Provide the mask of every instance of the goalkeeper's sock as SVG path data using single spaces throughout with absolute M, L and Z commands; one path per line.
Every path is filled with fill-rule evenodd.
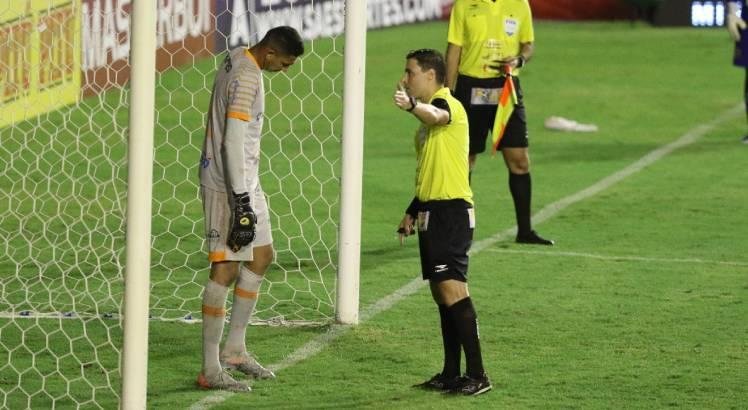
M 448 308 L 450 314 L 459 333 L 460 342 L 465 353 L 466 361 L 466 373 L 469 377 L 476 378 L 482 378 L 485 372 L 483 366 L 476 313 L 470 297 L 467 297 L 455 303 Z
M 518 236 L 527 235 L 531 230 L 531 178 L 529 173 L 525 174 L 516 174 L 509 172 L 509 187 L 513 200 L 515 209 L 516 219 L 518 230 Z
M 445 377 L 455 377 L 460 375 L 461 346 L 459 338 L 459 333 L 450 314 L 446 305 L 438 304 L 441 322 L 441 327 L 444 349 L 444 366 L 441 374 Z
M 203 375 L 213 375 L 221 372 L 221 366 L 219 360 L 219 346 L 223 331 L 226 311 L 224 307 L 228 292 L 228 287 L 223 286 L 209 279 L 204 289 L 202 305 L 203 320 L 202 324 L 203 338 Z
M 260 287 L 264 277 L 254 273 L 246 267 L 242 265 L 238 279 L 235 287 L 229 327 L 229 333 L 224 348 L 224 354 L 240 354 L 246 351 L 245 343 L 246 331 L 248 324 L 257 303 Z

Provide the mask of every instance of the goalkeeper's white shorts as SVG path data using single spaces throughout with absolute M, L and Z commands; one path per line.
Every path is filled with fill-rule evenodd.
M 201 195 L 205 219 L 205 235 L 208 252 L 208 258 L 210 262 L 232 261 L 249 261 L 253 260 L 252 248 L 273 244 L 268 205 L 263 191 L 259 186 L 252 195 L 251 205 L 257 217 L 256 234 L 255 238 L 249 246 L 242 247 L 238 252 L 234 252 L 227 246 L 226 241 L 231 224 L 231 210 L 229 204 L 228 193 L 217 191 L 201 186 Z

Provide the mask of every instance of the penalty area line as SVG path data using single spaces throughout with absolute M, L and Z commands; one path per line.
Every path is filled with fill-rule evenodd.
M 695 127 L 691 129 L 677 139 L 650 152 L 635 162 L 584 189 L 550 204 L 533 215 L 533 222 L 537 225 L 551 218 L 563 210 L 572 205 L 596 195 L 666 156 L 676 150 L 692 144 L 712 130 L 743 112 L 743 105 L 739 104 L 723 112 L 713 120 Z M 336 339 L 345 334 L 351 329 L 352 325 L 333 325 L 328 332 L 315 337 L 300 347 L 281 362 L 268 366 L 277 372 L 315 355 Z M 362 309 L 359 323 L 363 324 L 378 314 L 389 309 L 400 301 L 427 285 L 419 276 L 391 294 Z M 469 254 L 474 255 L 515 234 L 516 227 L 511 227 L 474 243 Z M 236 393 L 216 392 L 191 405 L 190 410 L 205 410 L 221 403 Z

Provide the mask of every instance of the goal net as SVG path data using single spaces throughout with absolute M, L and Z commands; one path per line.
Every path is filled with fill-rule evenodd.
M 65 0 L 27 1 L 1 0 L 0 5 L 0 168 L 0 230 L 4 239 L 0 270 L 0 408 L 112 407 L 118 402 L 124 280 L 129 78 L 129 0 Z M 340 148 L 342 68 L 342 1 L 323 1 L 324 10 L 301 0 L 295 8 L 263 9 L 264 1 L 158 0 L 157 74 L 150 314 L 153 319 L 199 321 L 202 289 L 210 270 L 204 245 L 204 224 L 198 192 L 198 165 L 215 68 L 227 49 L 252 43 L 272 26 L 297 22 L 303 11 L 310 18 L 327 20 L 304 32 L 307 52 L 287 74 L 266 75 L 266 115 L 260 178 L 270 206 L 276 259 L 267 274 L 254 321 L 274 323 L 326 323 L 334 317 Z
M 126 229 L 128 122 L 132 0 L 0 0 L 0 233 L 4 239 L 0 270 L 0 408 L 115 408 L 120 401 Z M 286 324 L 327 324 L 335 317 L 341 154 L 344 0 L 153 0 L 157 8 L 157 64 L 154 145 L 151 256 L 151 295 L 142 299 L 154 321 L 200 322 L 201 294 L 210 268 L 206 256 L 202 208 L 198 194 L 198 166 L 214 73 L 227 49 L 252 44 L 273 26 L 290 25 L 299 29 L 306 41 L 306 53 L 288 73 L 266 75 L 266 114 L 262 146 L 261 181 L 269 201 L 276 259 L 267 274 L 253 323 Z M 449 0 L 369 0 L 368 26 L 372 28 L 440 18 Z

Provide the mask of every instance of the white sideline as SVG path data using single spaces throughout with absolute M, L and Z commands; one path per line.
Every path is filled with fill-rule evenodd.
M 674 141 L 652 151 L 630 165 L 584 189 L 548 205 L 533 215 L 533 223 L 538 224 L 551 218 L 564 209 L 578 202 L 591 197 L 621 181 L 627 177 L 640 171 L 644 168 L 676 150 L 691 144 L 718 126 L 743 112 L 744 108 L 743 103 L 727 110 L 711 121 L 693 128 Z M 351 329 L 351 325 L 333 325 L 327 333 L 317 336 L 293 352 L 286 358 L 280 362 L 269 366 L 273 371 L 278 372 L 312 356 L 318 353 L 330 343 Z M 360 316 L 360 325 L 378 314 L 389 309 L 401 300 L 411 295 L 426 285 L 425 281 L 417 277 L 393 293 L 362 309 Z M 513 236 L 517 227 L 511 227 L 474 243 L 470 253 L 474 255 L 488 248 L 500 240 Z M 221 403 L 236 393 L 216 392 L 191 405 L 190 410 L 204 410 Z
M 731 266 L 748 266 L 748 262 L 713 260 L 708 260 L 697 258 L 664 258 L 646 257 L 622 255 L 606 255 L 578 252 L 554 251 L 543 251 L 515 249 L 499 249 L 493 248 L 485 250 L 488 252 L 499 253 L 518 254 L 547 256 L 554 257 L 573 257 L 602 260 L 605 261 L 628 261 L 643 262 L 666 263 L 699 264 L 705 264 Z

